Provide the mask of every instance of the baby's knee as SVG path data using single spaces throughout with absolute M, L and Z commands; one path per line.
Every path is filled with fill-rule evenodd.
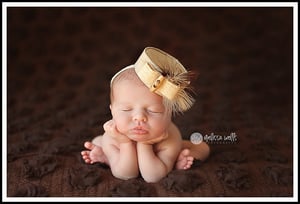
M 210 147 L 207 143 L 203 143 L 202 148 L 201 146 L 202 150 L 201 150 L 203 157 L 202 155 L 202 160 L 206 160 L 209 156 L 211 151 Z
M 92 141 L 92 143 L 98 146 L 102 146 L 102 142 L 103 136 L 102 135 L 100 136 L 95 137 Z

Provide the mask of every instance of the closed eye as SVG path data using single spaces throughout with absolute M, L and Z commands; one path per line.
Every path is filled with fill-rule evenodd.
M 148 111 L 148 112 L 153 113 L 164 113 L 161 111 L 149 110 Z
M 127 112 L 133 110 L 131 109 L 122 109 L 122 111 Z

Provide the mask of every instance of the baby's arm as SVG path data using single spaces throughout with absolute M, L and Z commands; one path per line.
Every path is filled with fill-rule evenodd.
M 170 132 L 169 137 L 165 140 L 158 144 L 152 145 L 138 142 L 137 145 L 138 165 L 139 163 L 140 172 L 142 176 L 146 182 L 157 182 L 166 176 L 173 168 L 178 156 L 182 146 L 181 136 L 177 128 L 173 127 L 173 131 Z
M 135 142 L 130 140 L 131 139 L 126 140 L 127 136 L 123 135 L 118 131 L 113 123 L 108 123 L 104 128 L 106 132 L 103 136 L 103 144 L 102 148 L 107 158 L 113 175 L 118 178 L 127 180 L 128 179 L 137 177 L 139 174 L 136 151 L 136 146 Z

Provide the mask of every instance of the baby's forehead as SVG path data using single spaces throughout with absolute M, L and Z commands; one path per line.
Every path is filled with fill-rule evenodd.
M 145 86 L 143 82 L 140 79 L 136 73 L 134 68 L 130 68 L 130 69 L 123 70 L 123 71 L 119 73 L 115 76 L 114 77 L 111 82 L 111 86 L 113 87 L 115 85 L 120 82 L 128 81 L 134 83 L 136 85 L 143 85 Z

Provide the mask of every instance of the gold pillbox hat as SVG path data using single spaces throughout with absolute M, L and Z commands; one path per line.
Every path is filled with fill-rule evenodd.
M 157 48 L 151 47 L 146 47 L 135 63 L 134 65 L 127 66 L 121 70 L 111 79 L 111 84 L 115 77 L 125 70 L 130 68 L 134 68 L 136 73 L 142 82 L 148 87 L 150 91 L 155 93 L 163 97 L 163 101 L 166 107 L 173 113 L 183 112 L 189 109 L 193 105 L 194 101 L 193 97 L 187 92 L 190 90 L 190 86 L 189 73 L 184 67 L 177 59 L 165 52 Z
M 143 82 L 151 91 L 156 93 L 162 96 L 167 106 L 171 107 L 172 112 L 183 112 L 189 109 L 193 105 L 194 101 L 192 97 L 187 91 L 189 88 L 190 82 L 189 77 L 189 73 L 179 61 L 175 58 L 169 54 L 157 48 L 151 47 L 146 47 L 134 65 L 136 73 Z

